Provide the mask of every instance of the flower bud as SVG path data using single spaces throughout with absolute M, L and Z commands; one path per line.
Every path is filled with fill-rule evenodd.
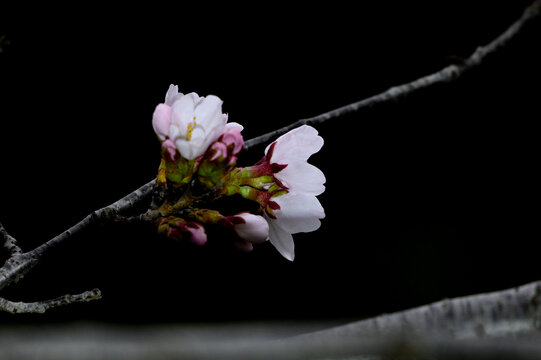
M 214 143 L 213 143 L 209 151 L 212 154 L 210 159 L 211 161 L 222 160 L 226 158 L 227 158 L 228 154 L 227 146 L 223 143 L 219 141 L 218 141 Z
M 195 244 L 200 246 L 204 245 L 207 241 L 207 236 L 204 228 L 201 224 L 194 222 L 188 222 L 184 227 L 184 231 L 190 235 L 191 242 Z
M 166 218 L 161 218 L 158 223 L 158 233 L 161 233 L 174 240 L 179 241 L 185 238 L 185 236 L 189 236 L 191 242 L 197 245 L 204 245 L 207 240 L 207 236 L 204 227 L 199 223 L 192 221 L 187 221 L 178 217 L 171 216 Z
M 269 227 L 268 223 L 262 216 L 254 215 L 250 213 L 241 213 L 234 216 L 233 223 L 233 228 L 237 235 L 242 239 L 250 243 L 261 243 L 267 240 L 269 232 Z
M 230 150 L 231 155 L 237 155 L 242 149 L 244 145 L 244 141 L 241 134 L 242 126 L 233 126 L 234 124 L 239 125 L 235 123 L 229 123 L 232 126 L 226 127 L 226 131 L 222 134 L 219 140 L 222 143 Z

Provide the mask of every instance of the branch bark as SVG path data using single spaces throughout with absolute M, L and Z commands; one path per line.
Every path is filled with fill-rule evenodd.
M 422 89 L 441 83 L 448 82 L 455 80 L 465 73 L 465 72 L 474 68 L 482 63 L 488 55 L 492 54 L 512 40 L 529 21 L 537 17 L 541 11 L 541 0 L 536 0 L 530 6 L 526 8 L 521 17 L 499 36 L 492 41 L 488 45 L 478 47 L 472 55 L 460 64 L 452 64 L 438 71 L 408 83 L 392 87 L 385 91 L 368 98 L 358 101 L 310 118 L 301 119 L 281 128 L 259 136 L 245 142 L 244 147 L 247 150 L 255 146 L 269 141 L 293 129 L 302 125 L 314 125 L 358 111 L 364 108 L 370 108 L 388 102 L 395 101 Z
M 18 245 L 16 239 L 9 234 L 5 229 L 2 223 L 0 223 L 0 235 L 3 237 L 4 241 L 4 248 L 6 248 L 9 252 L 12 257 L 21 254 L 22 252 L 21 248 Z
M 38 302 L 27 303 L 25 302 L 15 302 L 9 301 L 3 298 L 0 298 L 0 309 L 14 314 L 19 313 L 43 313 L 47 310 L 52 308 L 71 304 L 79 302 L 86 302 L 99 299 L 101 298 L 101 293 L 98 288 L 75 295 L 66 295 L 52 299 Z
M 340 339 L 349 338 L 405 336 L 412 337 L 431 335 L 440 338 L 467 339 L 504 336 L 509 334 L 534 333 L 541 330 L 541 280 L 514 288 L 495 292 L 443 300 L 435 303 L 408 310 L 364 320 L 303 336 L 303 341 L 316 342 L 320 339 L 336 338 Z

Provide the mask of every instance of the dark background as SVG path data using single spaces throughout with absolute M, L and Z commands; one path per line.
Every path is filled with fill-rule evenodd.
M 93 320 L 123 323 L 262 320 L 353 319 L 399 310 L 446 298 L 502 289 L 539 279 L 538 162 L 539 85 L 541 78 L 539 47 L 539 20 L 506 47 L 454 83 L 435 86 L 400 101 L 355 113 L 317 126 L 326 146 L 310 160 L 327 174 L 326 192 L 319 197 L 327 213 L 318 232 L 295 235 L 296 260 L 289 263 L 267 242 L 248 254 L 236 252 L 214 233 L 205 247 L 173 242 L 144 227 L 96 226 L 56 249 L 21 282 L 4 290 L 1 295 L 15 301 L 35 301 L 99 287 L 104 294 L 101 301 L 55 309 L 44 315 L 0 315 L 1 322 Z M 180 91 L 219 95 L 230 120 L 243 124 L 245 140 L 302 118 L 314 116 L 428 74 L 469 56 L 477 46 L 487 44 L 518 18 L 529 1 L 401 2 L 295 5 L 276 2 L 234 7 L 178 3 L 178 7 L 107 9 L 81 8 L 1 9 L 0 34 L 6 36 L 0 57 L 0 220 L 28 251 L 85 217 L 91 211 L 107 205 L 154 178 L 161 149 L 151 127 L 152 113 L 171 83 L 179 85 Z M 264 144 L 241 155 L 239 166 L 249 165 L 263 157 Z

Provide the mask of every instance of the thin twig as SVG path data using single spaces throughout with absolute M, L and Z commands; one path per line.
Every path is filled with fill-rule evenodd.
M 460 64 L 455 64 L 447 66 L 439 71 L 420 78 L 412 82 L 397 86 L 392 87 L 381 93 L 354 103 L 349 104 L 314 117 L 301 119 L 284 127 L 256 137 L 246 141 L 243 148 L 247 150 L 254 146 L 267 142 L 293 129 L 302 125 L 312 125 L 320 123 L 358 111 L 364 108 L 370 108 L 377 105 L 397 100 L 413 93 L 419 90 L 438 84 L 455 80 L 465 72 L 481 64 L 487 56 L 491 54 L 508 43 L 511 39 L 517 35 L 527 22 L 538 16 L 541 11 L 541 0 L 536 0 L 525 10 L 520 18 L 516 21 L 503 33 L 485 46 L 478 47 L 472 55 Z
M 101 293 L 99 289 L 94 289 L 80 294 L 74 295 L 69 294 L 53 299 L 37 302 L 28 303 L 24 302 L 15 302 L 9 301 L 3 298 L 0 298 L 0 309 L 14 314 L 17 313 L 43 313 L 47 310 L 52 308 L 71 304 L 79 302 L 87 302 L 101 298 Z
M 17 280 L 37 264 L 40 258 L 52 247 L 61 243 L 75 234 L 79 232 L 98 220 L 113 216 L 117 213 L 131 208 L 143 199 L 150 195 L 154 186 L 155 180 L 152 180 L 131 193 L 108 206 L 93 212 L 82 220 L 65 231 L 29 252 L 14 254 L 9 258 L 0 270 L 0 290 Z
M 75 234 L 81 231 L 98 220 L 102 220 L 108 218 L 114 218 L 115 214 L 131 208 L 143 199 L 149 195 L 154 187 L 155 180 L 152 180 L 131 193 L 108 206 L 93 212 L 72 227 L 29 252 L 23 253 L 16 244 L 15 239 L 10 236 L 0 223 L 0 233 L 9 245 L 5 246 L 11 251 L 11 255 L 0 270 L 0 290 L 12 283 L 16 282 L 36 265 L 41 257 L 51 248 L 61 243 Z M 68 304 L 75 302 L 96 300 L 102 296 L 98 289 L 78 295 L 66 295 L 55 299 L 42 302 L 31 303 L 15 302 L 0 298 L 0 310 L 16 313 L 27 312 L 41 313 L 50 308 Z
M 62 233 L 58 235 L 28 253 L 33 257 L 37 258 L 41 257 L 49 248 L 61 243 L 70 237 L 79 232 L 98 220 L 109 219 L 115 219 L 116 214 L 129 209 L 146 197 L 150 195 L 154 187 L 155 180 L 153 179 L 138 189 L 106 207 L 100 209 L 93 212 L 87 216 L 81 221 Z

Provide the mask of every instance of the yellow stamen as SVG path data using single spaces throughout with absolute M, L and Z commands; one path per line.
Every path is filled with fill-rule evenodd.
M 194 115 L 193 120 L 193 121 L 188 124 L 187 129 L 187 133 L 186 138 L 189 142 L 190 139 L 191 141 L 192 133 L 197 124 L 196 122 L 196 118 Z

